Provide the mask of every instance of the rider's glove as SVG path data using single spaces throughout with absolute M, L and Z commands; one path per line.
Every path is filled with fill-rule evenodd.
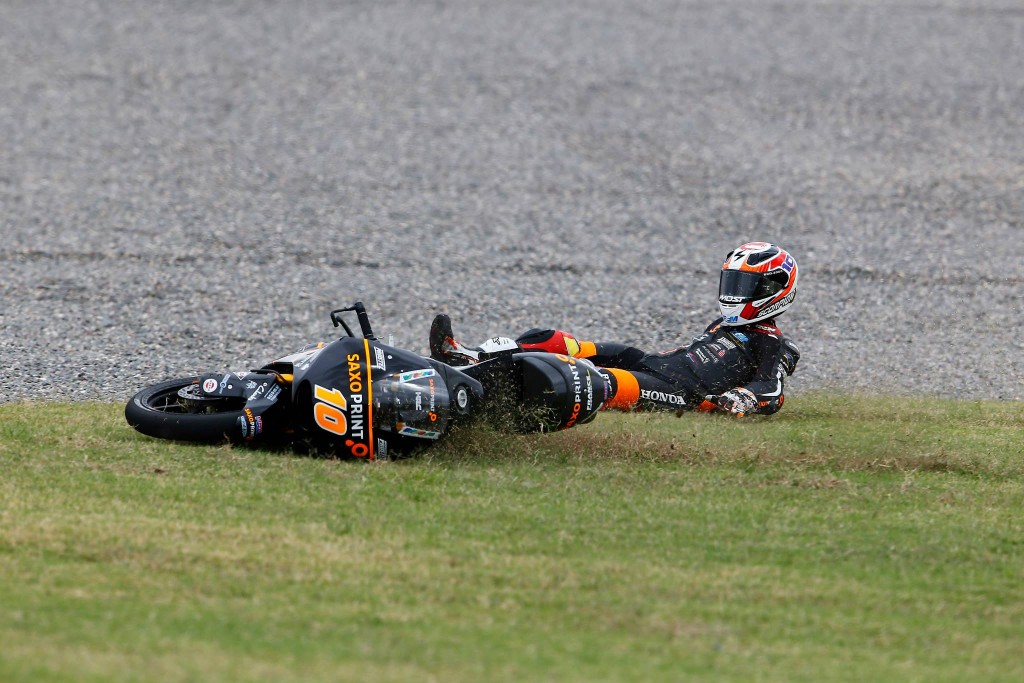
M 742 388 L 737 388 L 719 395 L 716 401 L 718 407 L 727 412 L 738 417 L 754 413 L 758 405 L 756 397 L 753 393 L 746 389 Z

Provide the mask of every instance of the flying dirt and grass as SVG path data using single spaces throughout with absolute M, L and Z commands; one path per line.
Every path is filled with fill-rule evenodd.
M 594 423 L 553 435 L 511 436 L 469 429 L 412 459 L 386 463 L 316 459 L 285 451 L 180 444 L 147 438 L 125 426 L 119 404 L 0 404 L 0 681 L 369 680 L 519 681 L 676 680 L 689 676 L 719 681 L 1022 680 L 1024 608 L 1024 404 L 816 395 L 795 396 L 774 417 L 737 420 L 718 415 L 601 415 Z

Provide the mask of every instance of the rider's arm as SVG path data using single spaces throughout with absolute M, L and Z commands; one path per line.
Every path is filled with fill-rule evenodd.
M 769 414 L 777 412 L 784 402 L 784 377 L 792 375 L 800 356 L 799 351 L 795 344 L 784 337 L 766 334 L 758 336 L 751 348 L 759 362 L 751 382 L 723 394 L 719 398 L 718 404 L 728 411 L 737 414 L 748 414 L 752 413 Z

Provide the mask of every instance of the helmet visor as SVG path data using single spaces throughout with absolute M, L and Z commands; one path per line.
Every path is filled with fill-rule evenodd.
M 754 301 L 768 298 L 782 291 L 785 287 L 785 282 L 781 282 L 782 278 L 774 279 L 762 273 L 734 270 L 723 270 L 720 279 L 719 300 L 723 303 L 738 303 Z

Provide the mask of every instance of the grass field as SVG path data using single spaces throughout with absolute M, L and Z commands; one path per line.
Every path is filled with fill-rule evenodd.
M 124 425 L 120 405 L 0 404 L 0 681 L 662 681 L 1024 681 L 1024 404 L 812 396 L 795 397 L 774 418 L 738 421 L 716 416 L 603 415 L 593 424 L 551 436 L 517 437 L 471 432 L 413 460 L 384 464 L 351 463 L 223 447 L 193 447 L 143 438 Z

